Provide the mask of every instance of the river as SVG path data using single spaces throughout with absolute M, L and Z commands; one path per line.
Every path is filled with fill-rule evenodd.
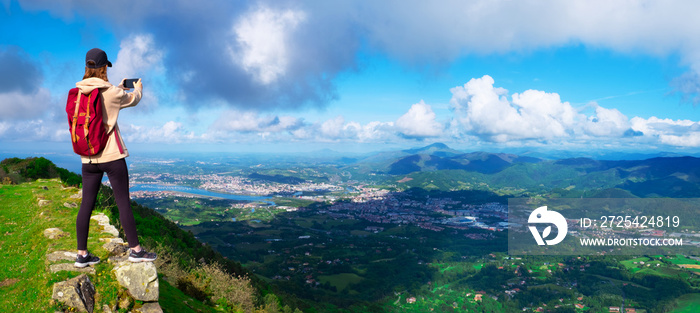
M 135 184 L 130 186 L 130 192 L 141 191 L 170 191 L 179 192 L 196 195 L 207 197 L 220 198 L 242 201 L 248 201 L 252 202 L 256 201 L 265 202 L 274 206 L 274 202 L 270 201 L 271 196 L 265 196 L 243 195 L 224 193 L 217 192 L 201 189 L 184 186 L 174 185 L 144 184 Z

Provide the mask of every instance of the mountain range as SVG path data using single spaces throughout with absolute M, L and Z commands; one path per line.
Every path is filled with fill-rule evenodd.
M 624 190 L 635 196 L 644 197 L 700 197 L 700 158 L 689 156 L 656 157 L 639 160 L 599 160 L 583 157 L 569 158 L 554 160 L 504 153 L 472 152 L 467 153 L 453 149 L 443 143 L 435 143 L 424 147 L 378 153 L 360 160 L 353 164 L 357 168 L 362 168 L 392 176 L 398 176 L 406 179 L 401 180 L 406 187 L 430 187 L 440 189 L 451 189 L 469 186 L 469 180 L 482 182 L 492 188 L 510 188 L 534 190 L 564 188 L 600 191 L 612 188 Z M 444 183 L 436 185 L 436 181 Z

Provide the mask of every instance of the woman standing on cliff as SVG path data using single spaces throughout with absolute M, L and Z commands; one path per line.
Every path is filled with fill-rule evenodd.
M 93 210 L 104 173 L 107 173 L 119 211 L 121 225 L 126 235 L 130 250 L 128 259 L 132 262 L 154 261 L 157 254 L 147 252 L 140 246 L 136 229 L 135 220 L 130 205 L 128 171 L 125 159 L 129 154 L 125 147 L 117 122 L 118 116 L 121 109 L 137 105 L 142 96 L 142 85 L 141 80 L 135 81 L 133 92 L 127 92 L 128 89 L 123 86 L 124 81 L 117 86 L 112 85 L 107 79 L 107 67 L 113 66 L 102 49 L 94 48 L 87 52 L 85 72 L 83 80 L 76 83 L 81 93 L 88 94 L 98 88 L 104 104 L 103 113 L 103 120 L 109 136 L 104 150 L 93 156 L 81 156 L 82 164 L 82 175 L 83 197 L 76 221 L 77 246 L 78 252 L 74 267 L 84 267 L 99 263 L 100 259 L 87 251 L 87 242 L 90 219 Z

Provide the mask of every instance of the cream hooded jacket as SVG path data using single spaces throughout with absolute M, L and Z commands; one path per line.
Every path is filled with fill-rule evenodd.
M 82 163 L 106 163 L 128 157 L 128 152 L 125 146 L 117 124 L 117 120 L 121 109 L 137 105 L 142 96 L 142 90 L 136 89 L 132 92 L 126 92 L 121 86 L 115 86 L 99 78 L 89 78 L 76 83 L 81 93 L 88 94 L 96 88 L 100 88 L 100 93 L 103 98 L 104 107 L 103 110 L 103 119 L 106 129 L 109 133 L 107 144 L 102 152 L 93 156 L 81 156 Z M 122 148 L 121 153 L 116 139 L 118 140 Z

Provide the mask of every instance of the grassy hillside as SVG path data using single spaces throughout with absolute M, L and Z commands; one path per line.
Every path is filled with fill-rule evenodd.
M 66 187 L 66 183 L 57 178 L 36 180 L 19 184 L 0 184 L 0 281 L 0 308 L 5 308 L 2 312 L 41 312 L 61 310 L 61 305 L 51 300 L 52 287 L 54 283 L 78 276 L 78 272 L 66 272 L 50 273 L 46 255 L 56 251 L 75 251 L 75 223 L 80 199 L 74 197 L 80 190 L 75 187 Z M 292 312 L 291 307 L 282 305 L 279 298 L 268 289 L 267 285 L 246 272 L 238 263 L 226 259 L 209 247 L 196 240 L 192 234 L 182 230 L 153 210 L 131 203 L 142 245 L 159 253 L 158 267 L 160 288 L 160 304 L 165 312 Z M 88 249 L 104 261 L 94 266 L 95 274 L 88 274 L 97 291 L 95 312 L 102 312 L 103 304 L 113 308 L 123 293 L 112 273 L 112 265 L 105 261 L 109 256 L 99 238 L 111 236 L 100 233 L 102 227 L 93 221 L 89 232 Z M 119 229 L 118 212 L 110 188 L 103 187 L 98 197 L 98 202 L 94 214 L 102 212 L 111 217 L 109 222 Z M 44 229 L 58 228 L 65 233 L 59 239 L 49 239 L 43 235 Z M 17 174 L 33 164 L 34 159 L 5 173 L 15 173 L 15 179 L 22 181 L 28 178 Z M 127 312 L 126 308 L 117 312 Z
M 75 251 L 75 221 L 78 209 L 66 207 L 64 203 L 79 204 L 79 200 L 70 197 L 80 191 L 73 187 L 66 188 L 58 179 L 42 180 L 17 185 L 0 185 L 0 231 L 3 235 L 0 241 L 0 291 L 3 295 L 0 299 L 0 308 L 13 308 L 8 312 L 42 312 L 60 310 L 60 306 L 51 300 L 52 287 L 54 283 L 78 276 L 78 272 L 66 272 L 50 273 L 46 255 L 56 251 Z M 166 312 L 218 312 L 216 309 L 190 297 L 171 285 L 161 277 L 160 283 L 161 305 Z M 89 275 L 97 290 L 96 312 L 101 312 L 102 305 L 114 306 L 121 290 L 111 272 L 112 265 L 104 261 L 94 266 L 97 273 Z M 106 261 L 108 255 L 98 238 L 110 236 L 100 233 L 100 226 L 92 221 L 88 241 L 88 249 Z M 43 235 L 44 230 L 49 228 L 59 228 L 68 235 L 57 239 L 49 239 Z M 39 206 L 39 200 L 49 201 L 49 205 Z

